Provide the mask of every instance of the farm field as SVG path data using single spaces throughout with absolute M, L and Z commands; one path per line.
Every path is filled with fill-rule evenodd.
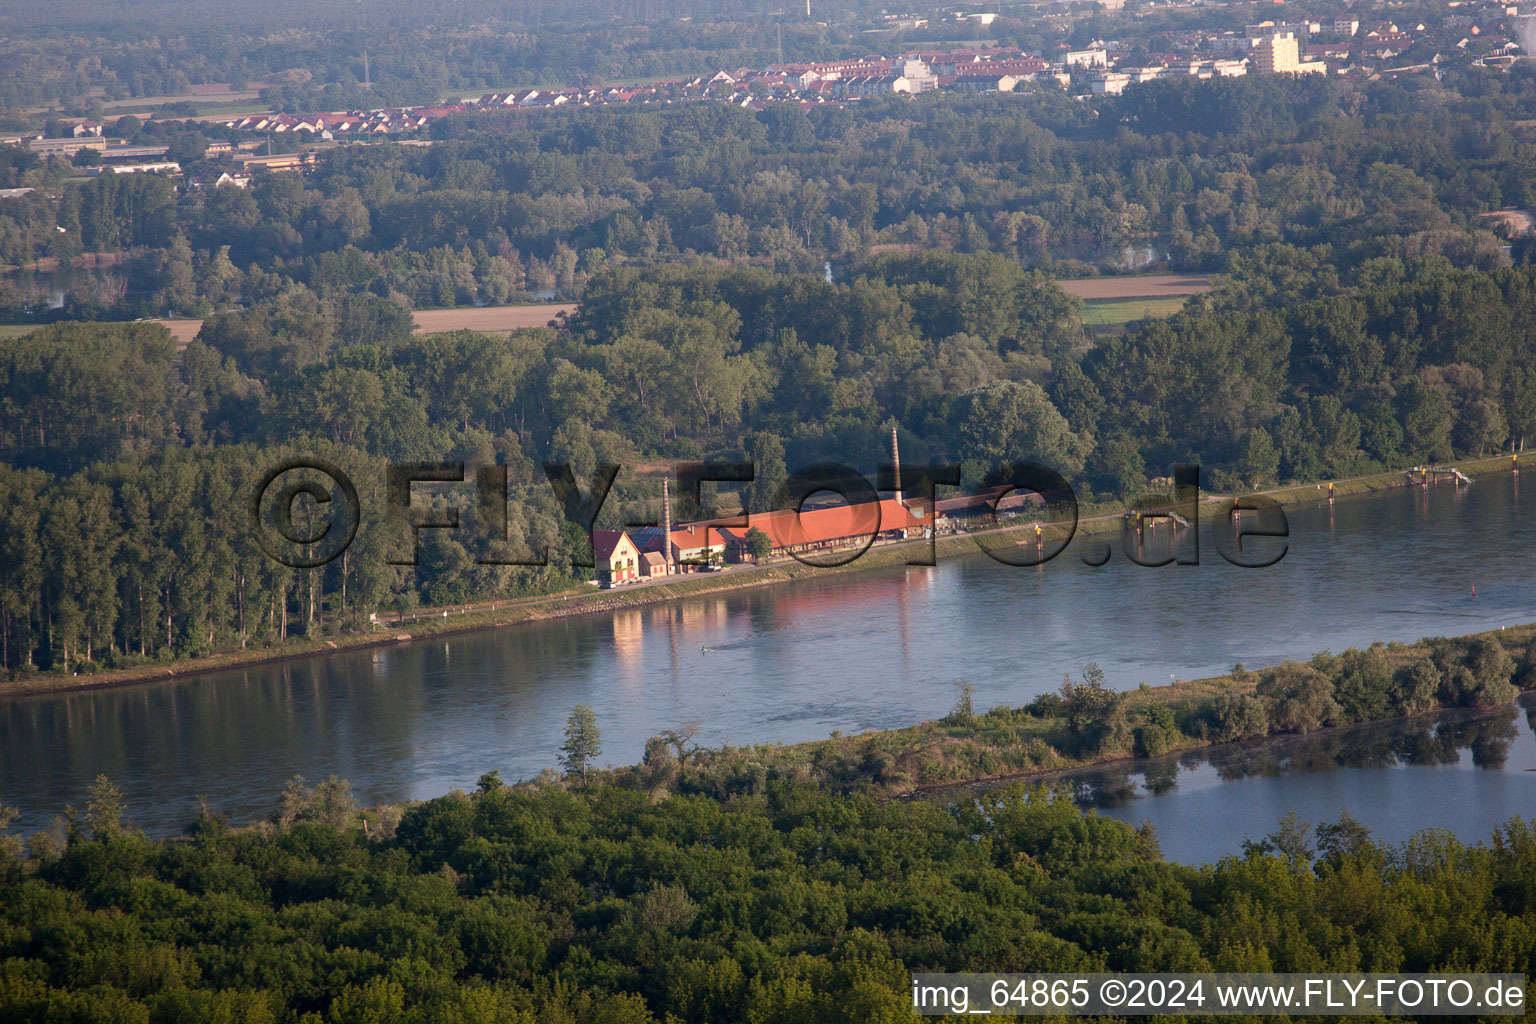
M 1168 316 L 1180 310 L 1186 296 L 1210 289 L 1204 277 L 1166 275 L 1156 277 L 1073 280 L 1060 282 L 1064 290 L 1085 300 L 1083 322 L 1092 328 L 1113 327 L 1144 318 Z M 428 334 L 459 330 L 498 332 L 545 325 L 560 315 L 574 313 L 578 306 L 573 303 L 539 303 L 501 306 L 422 310 L 413 313 L 416 333 Z M 169 328 L 181 348 L 196 336 L 203 322 L 198 319 L 154 320 Z M 36 325 L 0 325 L 0 339 L 20 336 L 34 329 Z
M 179 319 L 171 320 L 157 319 L 150 322 L 156 323 L 169 329 L 177 344 L 178 349 L 184 348 L 199 332 L 204 322 L 200 319 Z
M 455 330 L 468 330 L 484 332 L 498 332 L 545 325 L 559 314 L 572 312 L 577 308 L 575 304 L 526 304 L 495 307 L 464 308 L 416 311 L 413 315 L 417 334 L 440 333 Z M 168 328 L 177 342 L 179 348 L 184 348 L 200 331 L 203 321 L 199 319 L 152 320 Z M 35 329 L 35 325 L 0 326 L 0 339 L 19 336 Z
M 427 334 L 458 330 L 496 332 L 543 326 L 561 314 L 572 314 L 578 307 L 573 303 L 560 304 L 530 304 L 487 307 L 474 307 L 416 311 L 413 315 L 417 333 Z
M 1209 279 L 1203 275 L 1153 275 L 1151 276 L 1089 278 L 1057 281 L 1064 291 L 1086 301 L 1124 299 L 1171 298 L 1203 293 L 1211 290 Z
M 1186 296 L 1173 297 L 1090 300 L 1084 302 L 1083 322 L 1091 327 L 1110 327 L 1127 324 L 1132 321 L 1170 316 L 1178 312 L 1184 305 Z
M 245 89 L 234 91 L 224 84 L 204 85 L 193 85 L 184 93 L 129 97 L 113 100 L 105 99 L 105 91 L 99 88 L 91 90 L 91 97 L 101 100 L 104 110 L 119 115 L 126 111 L 145 110 L 170 103 L 191 102 L 202 104 L 226 104 L 238 102 L 250 103 L 259 100 L 261 88 L 265 88 L 265 83 L 250 83 Z M 28 113 L 47 113 L 51 108 L 45 105 L 29 108 Z

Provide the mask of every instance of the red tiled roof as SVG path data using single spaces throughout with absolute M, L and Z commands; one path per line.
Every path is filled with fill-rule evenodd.
M 625 531 L 611 530 L 594 530 L 592 538 L 595 558 L 599 560 L 605 560 L 610 557 L 625 535 Z
M 875 533 L 916 528 L 926 525 L 922 508 L 887 498 L 877 503 L 865 503 L 804 511 L 798 515 L 791 509 L 751 515 L 746 526 L 739 525 L 715 527 L 726 540 L 744 542 L 749 529 L 758 529 L 767 535 L 775 548 L 786 548 L 865 538 Z
M 983 511 L 1010 512 L 1018 511 L 1030 504 L 1043 503 L 1041 496 L 1033 492 L 993 488 L 979 493 L 960 495 L 934 502 L 936 514 L 943 515 L 962 513 L 979 513 Z M 995 509 L 992 504 L 997 501 Z
M 685 552 L 702 550 L 706 547 L 721 547 L 724 542 L 721 537 L 719 524 L 740 521 L 731 519 L 725 519 L 699 523 L 673 526 L 670 536 L 672 546 L 679 551 Z M 632 539 L 642 552 L 660 550 L 662 532 L 659 526 L 636 527 L 630 531 Z

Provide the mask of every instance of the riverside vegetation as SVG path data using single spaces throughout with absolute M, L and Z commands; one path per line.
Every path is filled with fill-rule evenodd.
M 887 798 L 960 783 L 1039 773 L 1125 757 L 1148 757 L 1179 749 L 1282 734 L 1305 734 L 1327 728 L 1418 714 L 1440 708 L 1488 708 L 1510 703 L 1520 690 L 1536 688 L 1536 626 L 1459 638 L 1431 638 L 1416 644 L 1380 644 L 1248 672 L 1239 665 L 1229 676 L 1119 692 L 1104 687 L 1102 672 L 1093 665 L 1024 706 L 973 709 L 970 686 L 961 682 L 953 711 L 943 719 L 906 728 L 793 745 L 760 745 L 748 748 L 691 749 L 677 731 L 649 742 L 643 764 L 611 773 L 613 782 L 650 790 L 695 792 L 721 799 L 760 790 L 770 777 L 794 776 L 843 791 Z
M 1179 462 L 1203 464 L 1216 491 L 1371 473 L 1518 446 L 1536 425 L 1536 278 L 1528 239 L 1505 254 L 1479 214 L 1531 200 L 1530 64 L 1500 74 L 1452 54 L 1432 80 L 1168 82 L 1081 103 L 1051 90 L 1004 96 L 891 98 L 814 111 L 708 106 L 461 116 L 438 121 L 431 146 L 338 147 L 304 175 L 260 175 L 249 188 L 177 189 L 156 176 L 83 176 L 65 161 L 0 147 L 0 187 L 34 190 L 0 202 L 0 262 L 110 256 L 114 284 L 52 311 L 16 278 L 0 279 L 4 318 L 31 323 L 173 313 L 207 316 L 201 336 L 182 352 L 154 325 L 64 323 L 0 345 L 0 670 L 18 678 L 130 667 L 363 630 L 373 612 L 579 589 L 585 540 L 562 516 L 538 463 L 640 465 L 706 457 L 754 460 L 761 478 L 743 493 L 703 499 L 761 510 L 787 471 L 826 458 L 873 464 L 899 422 L 902 448 L 961 463 L 974 483 L 1005 457 L 1050 462 L 1093 500 L 1133 501 Z M 649 742 L 641 765 L 605 770 L 588 716 L 572 717 L 562 774 L 364 811 L 339 779 L 287 787 L 268 822 L 240 829 L 200 806 L 182 837 L 149 841 L 108 779 L 53 829 L 12 837 L 0 806 L 0 1020 L 326 1024 L 699 1024 L 909 1020 L 909 972 L 920 970 L 1536 970 L 1536 826 L 1513 819 L 1479 847 L 1433 831 L 1389 847 L 1346 818 L 1308 830 L 1292 819 L 1239 855 L 1199 869 L 1165 862 L 1152 832 L 1079 812 L 1065 796 L 1007 784 L 949 802 L 906 798 L 930 788 L 1452 706 L 1500 705 L 1533 682 L 1532 630 L 1334 654 L 1223 679 L 1114 695 L 1091 670 L 1025 707 L 977 711 L 964 688 L 950 717 L 908 729 L 788 747 L 699 749 L 687 724 Z M 562 26 L 550 4 L 468 4 L 458 11 L 370 0 L 371 33 L 343 5 L 136 5 L 137 29 L 108 4 L 22 1 L 0 76 L 8 132 L 37 121 L 25 105 L 181 91 L 190 81 L 268 81 L 267 102 L 308 110 L 401 102 L 584 74 L 667 74 L 766 62 L 781 28 L 735 0 L 710 7 L 747 27 L 708 24 L 695 0 L 599 5 L 600 26 Z M 357 480 L 365 518 L 353 549 L 323 570 L 296 572 L 267 559 L 248 532 L 243 502 L 263 470 L 299 453 L 329 458 Z M 506 466 L 511 532 L 494 540 L 469 506 L 458 534 L 425 530 L 416 568 L 390 566 L 380 525 L 387 460 Z M 1094 340 L 1053 278 L 1119 269 L 1133 249 L 1172 269 L 1218 272 L 1215 290 L 1174 316 Z M 537 290 L 581 300 L 579 314 L 553 330 L 412 337 L 410 308 L 518 300 Z M 231 133 L 195 122 L 121 117 L 108 133 L 166 147 L 196 181 L 234 166 L 207 148 Z M 863 53 L 862 25 L 838 12 L 827 26 L 787 25 L 789 59 Z M 1034 49 L 1116 35 L 1122 23 L 1095 15 L 1049 37 L 1005 13 L 993 31 Z M 599 526 L 656 516 L 655 478 L 623 476 Z M 545 567 L 478 566 L 480 542 L 550 555 Z M 376 77 L 363 88 L 353 58 L 372 51 Z M 294 30 L 323 6 L 321 32 Z
M 1536 627 L 1472 637 L 1357 650 L 1219 679 L 1119 694 L 1104 690 L 1094 668 L 1029 705 L 976 714 L 965 687 L 951 716 L 913 729 L 786 747 L 701 750 L 687 724 L 650 741 L 642 765 L 591 772 L 600 741 L 580 708 L 572 716 L 562 761 L 568 772 L 510 786 L 488 773 L 473 792 L 362 812 L 343 781 L 289 784 L 268 823 L 237 830 L 203 806 L 183 836 L 154 843 L 129 828 L 120 793 L 99 778 L 87 808 L 28 840 L 0 838 L 0 1020 L 196 1021 L 403 1024 L 407 1022 L 892 1022 L 909 1019 L 909 975 L 915 971 L 1532 971 L 1536 943 L 1536 823 L 1513 819 L 1478 847 L 1430 830 L 1397 847 L 1379 843 L 1347 814 L 1312 831 L 1292 815 L 1241 854 L 1196 869 L 1162 860 L 1154 832 L 1079 811 L 1065 793 L 1004 784 L 945 803 L 888 799 L 916 786 L 1277 732 L 1298 732 L 1447 705 L 1500 704 L 1536 682 Z
M 367 293 L 319 301 L 304 293 L 213 317 L 183 352 L 154 324 L 59 324 L 0 345 L 0 665 L 13 677 L 120 669 L 366 629 L 371 614 L 579 590 L 591 557 L 583 531 L 567 519 L 538 463 L 568 462 L 585 488 L 600 461 L 634 468 L 702 457 L 755 462 L 758 480 L 740 491 L 677 507 L 679 518 L 724 506 L 766 511 L 788 471 L 828 459 L 872 465 L 886 454 L 891 423 L 900 424 L 902 449 L 959 463 L 973 485 L 1005 459 L 1033 458 L 1067 474 L 1084 502 L 1133 501 L 1178 462 L 1202 464 L 1209 489 L 1228 492 L 1375 472 L 1508 448 L 1536 427 L 1536 358 L 1526 325 L 1536 319 L 1536 269 L 1457 270 L 1441 258 L 1372 260 L 1345 271 L 1324 251 L 1273 247 L 1234 258 L 1215 291 L 1192 301 L 1186 312 L 1086 347 L 1071 300 L 1053 283 L 995 254 L 888 254 L 871 258 L 848 285 L 756 268 L 668 267 L 606 270 L 589 284 L 577 314 L 559 328 L 413 337 L 406 309 Z M 351 549 L 321 570 L 293 570 L 270 559 L 253 538 L 244 507 L 263 471 L 292 455 L 318 455 L 344 468 L 358 486 L 363 521 Z M 498 539 L 477 518 L 469 487 L 420 500 L 464 505 L 461 531 L 422 530 L 419 565 L 396 567 L 384 521 L 386 462 L 448 460 L 507 467 L 509 530 Z M 659 518 L 659 481 L 635 472 L 620 475 L 596 525 L 607 527 Z M 479 565 L 481 552 L 526 559 L 547 550 L 546 566 Z

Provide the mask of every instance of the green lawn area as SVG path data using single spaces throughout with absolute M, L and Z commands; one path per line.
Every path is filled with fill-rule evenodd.
M 239 116 L 249 114 L 267 113 L 273 108 L 254 98 L 223 102 L 197 102 L 198 117 L 206 117 L 218 115 L 231 116 Z M 167 114 L 166 119 L 174 119 L 179 115 Z
M 18 338 L 38 329 L 38 325 L 31 324 L 11 325 L 0 324 L 0 341 Z
M 1083 321 L 1091 327 L 1102 327 L 1119 326 L 1137 320 L 1170 316 L 1178 312 L 1184 305 L 1186 297 L 1177 297 L 1089 300 L 1084 302 Z

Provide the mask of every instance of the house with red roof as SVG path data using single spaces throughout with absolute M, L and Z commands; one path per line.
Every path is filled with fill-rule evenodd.
M 619 583 L 632 582 L 640 578 L 641 553 L 627 532 L 622 530 L 594 530 L 592 537 L 596 572 L 599 580 L 610 585 Z
M 802 511 L 790 509 L 751 515 L 743 526 L 740 520 L 715 528 L 722 537 L 727 560 L 735 562 L 749 561 L 747 535 L 754 528 L 769 537 L 772 555 L 793 555 L 845 549 L 858 549 L 876 541 L 895 541 L 922 535 L 933 524 L 921 504 L 894 499 Z

